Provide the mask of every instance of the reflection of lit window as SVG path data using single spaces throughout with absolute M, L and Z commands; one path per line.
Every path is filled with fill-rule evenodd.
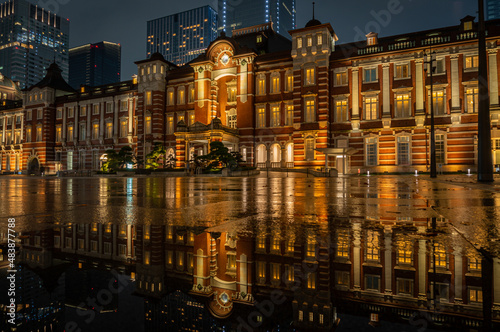
M 315 289 L 316 287 L 316 273 L 309 273 L 308 277 L 307 278 L 307 288 L 310 289 Z
M 274 236 L 272 240 L 272 242 L 271 249 L 275 251 L 281 250 L 280 249 L 280 240 L 279 236 Z
M 350 277 L 350 273 L 347 271 L 336 271 L 335 274 L 335 279 L 336 285 L 345 286 L 349 286 Z
M 257 242 L 257 249 L 260 250 L 265 250 L 265 237 L 263 236 L 258 236 L 256 240 Z
M 469 300 L 471 304 L 478 303 L 482 303 L 483 301 L 483 296 L 482 289 L 474 287 L 471 287 L 468 289 L 469 293 Z
M 397 241 L 397 258 L 398 264 L 412 264 L 413 248 L 412 243 L 413 242 L 409 241 L 399 240 L 401 241 Z
M 184 252 L 177 252 L 176 255 L 177 265 L 180 269 L 181 268 L 184 266 Z
M 173 227 L 171 226 L 167 226 L 166 233 L 166 239 L 168 240 L 172 240 L 173 238 Z
M 119 228 L 119 235 L 122 236 L 126 236 L 126 229 L 127 229 L 126 225 L 120 225 Z
M 144 252 L 144 261 L 143 261 L 145 265 L 149 265 L 150 263 L 150 252 L 151 251 L 147 250 L 145 251 Z
M 367 231 L 366 244 L 366 259 L 370 261 L 378 261 L 379 259 L 379 250 L 380 246 L 379 241 L 379 236 L 378 232 L 374 231 Z
M 94 222 L 95 223 L 92 223 L 91 227 L 91 231 L 93 232 L 97 232 L 98 228 L 98 224 Z
M 260 278 L 265 278 L 266 276 L 266 270 L 265 272 L 266 267 L 266 263 L 264 262 L 257 262 L 257 276 Z
M 105 232 L 107 233 L 111 233 L 112 228 L 112 224 L 111 223 L 107 223 L 106 225 Z
M 173 263 L 173 252 L 171 251 L 167 251 L 167 255 L 166 260 L 167 265 L 172 265 Z
M 294 251 L 294 240 L 288 240 L 286 243 L 286 251 L 289 253 L 293 253 Z
M 145 240 L 149 240 L 150 238 L 150 226 L 148 225 L 146 226 L 144 226 L 144 234 L 143 239 Z
M 285 275 L 286 281 L 293 282 L 294 280 L 294 266 L 292 265 L 285 265 Z
M 315 240 L 313 236 L 309 236 L 307 240 L 306 249 L 306 256 L 309 257 L 315 257 L 316 244 Z
M 235 270 L 236 268 L 236 255 L 234 254 L 228 254 L 227 257 L 228 261 L 227 264 L 227 268 L 230 270 Z
M 435 243 L 434 246 L 434 258 L 433 260 L 435 261 L 436 267 L 443 268 L 447 268 L 447 256 L 446 251 L 444 245 L 443 245 L 439 243 Z
M 349 244 L 348 239 L 349 241 L 349 235 L 347 230 L 339 230 L 337 234 L 337 257 L 349 257 Z
M 409 279 L 397 279 L 397 294 L 399 295 L 403 295 L 412 296 L 413 290 L 413 280 Z
M 469 271 L 481 271 L 482 266 L 482 262 L 480 258 L 476 256 L 469 256 L 468 259 L 468 263 Z

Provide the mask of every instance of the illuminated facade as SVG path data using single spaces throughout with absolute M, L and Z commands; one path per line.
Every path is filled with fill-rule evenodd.
M 205 6 L 153 20 L 147 22 L 147 58 L 156 52 L 162 53 L 166 60 L 181 66 L 202 54 L 209 45 L 217 36 L 217 13 L 211 6 Z
M 81 85 L 91 86 L 92 87 L 120 82 L 121 66 L 121 45 L 119 44 L 105 41 L 93 44 L 88 44 L 69 49 L 69 84 L 75 89 L 79 89 Z
M 62 70 L 64 79 L 68 80 L 69 69 L 68 58 L 69 36 L 69 20 L 61 17 L 25 0 L 10 0 L 0 5 L 0 48 L 0 71 L 15 81 L 19 81 L 22 88 L 29 87 L 39 82 L 43 77 L 46 70 L 53 61 L 57 62 Z
M 168 155 L 176 155 L 176 168 L 187 168 L 196 155 L 207 154 L 211 140 L 221 141 L 232 151 L 240 152 L 245 164 L 262 168 L 311 168 L 335 169 L 341 174 L 428 171 L 430 156 L 430 109 L 433 104 L 436 127 L 436 156 L 438 172 L 475 171 L 477 158 L 478 58 L 474 17 L 465 17 L 459 26 L 379 39 L 375 33 L 367 34 L 367 40 L 351 44 L 336 45 L 337 37 L 331 25 L 312 20 L 303 28 L 290 31 L 292 41 L 274 32 L 272 23 L 235 30 L 232 37 L 222 35 L 212 42 L 206 51 L 187 65 L 179 67 L 168 61 L 158 52 L 139 62 L 137 80 L 75 92 L 62 80 L 43 79 L 46 84 L 32 86 L 25 94 L 20 144 L 10 148 L 15 153 L 21 153 L 20 170 L 27 171 L 33 158 L 51 172 L 59 170 L 98 170 L 105 150 L 130 145 L 141 159 L 150 152 L 155 143 L 164 144 Z M 493 163 L 500 166 L 498 43 L 500 32 L 498 21 L 489 21 L 487 39 Z M 424 57 L 431 47 L 436 56 L 432 86 Z M 34 113 L 47 112 L 38 119 Z
M 296 25 L 296 19 L 295 0 L 258 0 L 254 1 L 250 0 L 237 1 L 223 0 L 219 0 L 219 29 L 225 31 L 228 35 L 232 35 L 232 31 L 250 27 L 266 23 L 273 22 L 274 26 L 276 32 L 284 36 L 290 37 L 288 32 L 295 29 Z

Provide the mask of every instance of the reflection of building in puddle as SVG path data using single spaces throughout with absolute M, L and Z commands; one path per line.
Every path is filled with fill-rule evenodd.
M 411 322 L 413 315 L 425 313 L 430 327 L 435 321 L 443 326 L 460 325 L 472 328 L 480 323 L 483 303 L 481 272 L 482 266 L 481 259 L 476 250 L 454 233 L 449 234 L 446 220 L 437 220 L 435 232 L 431 227 L 431 220 L 400 217 L 379 219 L 373 218 L 330 219 L 325 225 L 310 223 L 293 234 L 285 226 L 256 224 L 254 235 L 219 232 L 204 232 L 193 228 L 168 225 L 152 225 L 134 226 L 106 224 L 71 225 L 31 234 L 23 243 L 22 254 L 27 263 L 49 268 L 55 259 L 64 259 L 99 268 L 114 268 L 136 279 L 135 294 L 145 297 L 145 323 L 148 327 L 189 326 L 202 330 L 206 321 L 217 321 L 226 326 L 241 326 L 262 329 L 291 324 L 301 330 L 327 331 L 334 327 L 338 316 L 348 313 L 368 317 L 372 314 L 378 314 L 381 320 Z M 494 289 L 500 289 L 500 276 L 494 270 Z M 493 308 L 493 318 L 498 318 L 500 313 L 496 304 Z M 500 303 L 498 291 L 493 293 L 495 303 Z

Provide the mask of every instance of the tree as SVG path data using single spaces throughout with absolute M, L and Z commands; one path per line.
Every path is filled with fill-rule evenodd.
M 159 166 L 159 160 L 166 155 L 166 150 L 164 146 L 160 143 L 156 143 L 154 147 L 153 151 L 146 155 L 146 161 L 145 166 L 146 164 L 146 169 L 151 169 L 156 170 Z
M 135 164 L 134 160 L 133 149 L 129 146 L 123 146 L 118 153 L 112 149 L 106 150 L 107 158 L 107 162 L 103 163 L 102 170 L 105 171 L 115 171 L 118 169 L 126 167 L 129 164 Z
M 215 141 L 210 143 L 210 153 L 206 155 L 198 156 L 194 160 L 200 164 L 204 164 L 206 169 L 216 169 L 220 168 L 227 167 L 234 169 L 238 166 L 238 164 L 241 160 L 241 155 L 237 152 L 232 152 L 230 153 L 228 148 L 224 146 L 222 142 Z

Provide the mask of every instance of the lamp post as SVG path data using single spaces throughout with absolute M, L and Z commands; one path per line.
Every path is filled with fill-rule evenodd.
M 431 118 L 430 141 L 431 139 L 430 148 L 430 178 L 437 178 L 436 165 L 435 137 L 434 118 L 434 111 L 433 88 L 433 73 L 436 68 L 432 65 L 436 60 L 436 52 L 430 49 L 430 55 L 424 54 L 424 63 L 429 64 L 430 74 L 430 112 Z
M 491 130 L 489 104 L 488 79 L 485 33 L 484 12 L 484 0 L 478 0 L 479 17 L 478 40 L 478 56 L 479 60 L 478 77 L 479 92 L 478 119 L 478 181 L 483 182 L 493 182 L 493 166 L 491 148 Z

